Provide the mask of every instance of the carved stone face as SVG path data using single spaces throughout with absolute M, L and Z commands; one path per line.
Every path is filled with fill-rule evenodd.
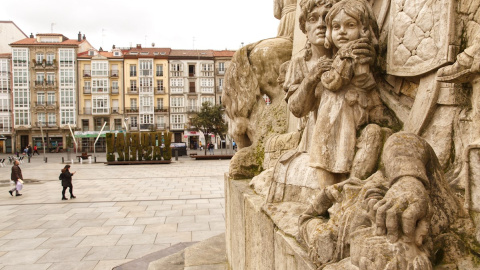
M 305 27 L 307 34 L 307 38 L 313 46 L 323 46 L 325 41 L 326 35 L 326 27 L 325 18 L 329 10 L 325 5 L 315 7 L 308 15 L 305 25 Z
M 332 27 L 331 31 L 332 35 L 332 40 L 335 46 L 339 49 L 348 42 L 359 39 L 361 35 L 362 27 L 361 23 L 354 18 L 348 15 L 342 10 L 333 18 L 332 23 Z

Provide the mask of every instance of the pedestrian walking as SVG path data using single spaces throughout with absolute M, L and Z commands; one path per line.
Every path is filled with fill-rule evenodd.
M 13 193 L 15 190 L 16 196 L 21 196 L 23 195 L 18 192 L 23 188 L 23 178 L 21 169 L 19 166 L 20 163 L 19 160 L 15 160 L 14 162 L 14 166 L 13 164 L 11 174 L 11 180 L 14 182 L 15 186 L 16 187 L 9 191 L 10 195 L 13 196 Z
M 214 155 L 214 144 L 210 142 L 208 146 L 209 153 L 212 155 Z
M 60 177 L 59 177 L 62 182 L 62 188 L 63 186 L 62 195 L 62 200 L 68 200 L 65 196 L 65 192 L 67 188 L 69 188 L 70 196 L 71 199 L 75 199 L 77 197 L 73 195 L 73 192 L 72 177 L 76 172 L 70 173 L 70 165 L 66 165 L 61 171 Z
M 38 151 L 37 145 L 34 145 L 33 151 L 34 150 L 33 154 L 38 153 L 36 154 L 40 155 Z
M 33 153 L 32 148 L 29 144 L 28 149 L 28 156 L 31 157 Z

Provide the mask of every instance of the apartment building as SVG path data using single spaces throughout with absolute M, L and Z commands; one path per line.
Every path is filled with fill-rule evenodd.
M 221 98 L 224 84 L 224 80 L 225 72 L 229 66 L 232 58 L 235 52 L 236 51 L 227 50 L 223 50 L 221 51 L 214 51 L 215 73 L 215 96 L 216 96 L 215 100 L 216 100 L 215 104 L 222 104 L 222 102 Z
M 169 129 L 169 103 L 168 96 L 169 92 L 168 81 L 169 71 L 168 62 L 168 58 L 171 52 L 171 48 L 143 48 L 140 44 L 133 48 L 129 48 L 125 51 L 124 58 L 125 98 L 125 118 L 128 124 L 128 131 L 165 131 Z
M 41 134 L 41 129 L 43 129 L 46 147 L 52 151 L 66 147 L 66 137 L 70 135 L 70 128 L 74 129 L 77 125 L 76 119 L 78 114 L 77 107 L 77 54 L 93 47 L 80 32 L 77 39 L 69 39 L 61 34 L 38 34 L 9 44 L 12 50 L 13 110 L 14 142 L 15 147 L 14 151 L 23 149 L 26 145 L 36 145 L 41 149 L 43 148 Z
M 9 45 L 10 43 L 29 37 L 12 21 L 0 21 L 0 53 L 11 53 L 11 49 Z
M 11 53 L 0 54 L 0 153 L 12 153 L 12 125 L 11 94 Z
M 172 50 L 169 58 L 170 74 L 169 80 L 170 90 L 170 131 L 174 133 L 174 142 L 186 142 L 188 147 L 205 143 L 204 135 L 196 131 L 194 127 L 189 126 L 189 120 L 199 109 L 204 102 L 209 102 L 215 105 L 215 83 L 214 60 L 214 54 L 212 50 Z
M 80 138 L 82 151 L 93 151 L 93 147 L 96 137 L 105 124 L 104 131 L 120 130 L 124 129 L 124 62 L 122 50 L 113 47 L 111 52 L 93 49 L 77 54 L 79 76 L 78 83 L 79 87 L 78 96 L 78 125 L 80 132 L 76 132 L 76 137 Z M 105 137 L 100 137 L 96 146 L 99 151 L 105 150 Z

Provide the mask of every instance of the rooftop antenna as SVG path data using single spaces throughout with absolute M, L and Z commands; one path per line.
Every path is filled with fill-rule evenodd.
M 53 33 L 53 26 L 57 23 L 51 23 L 51 33 Z
M 195 48 L 195 37 L 192 38 L 192 44 L 194 50 Z
M 147 37 L 149 36 L 145 35 L 145 48 L 147 48 Z

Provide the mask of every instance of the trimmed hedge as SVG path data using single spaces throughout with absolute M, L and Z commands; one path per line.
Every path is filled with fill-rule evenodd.
M 144 132 L 140 133 L 136 132 L 137 133 L 117 133 L 116 138 L 114 133 L 106 133 L 107 149 L 107 161 L 111 162 L 115 161 L 115 151 L 118 154 L 117 161 L 140 161 L 144 160 L 148 161 L 155 160 L 167 160 L 171 160 L 172 156 L 170 144 L 171 142 L 172 134 L 168 132 L 163 134 L 160 132 Z M 164 148 L 160 148 L 162 144 L 164 144 Z

